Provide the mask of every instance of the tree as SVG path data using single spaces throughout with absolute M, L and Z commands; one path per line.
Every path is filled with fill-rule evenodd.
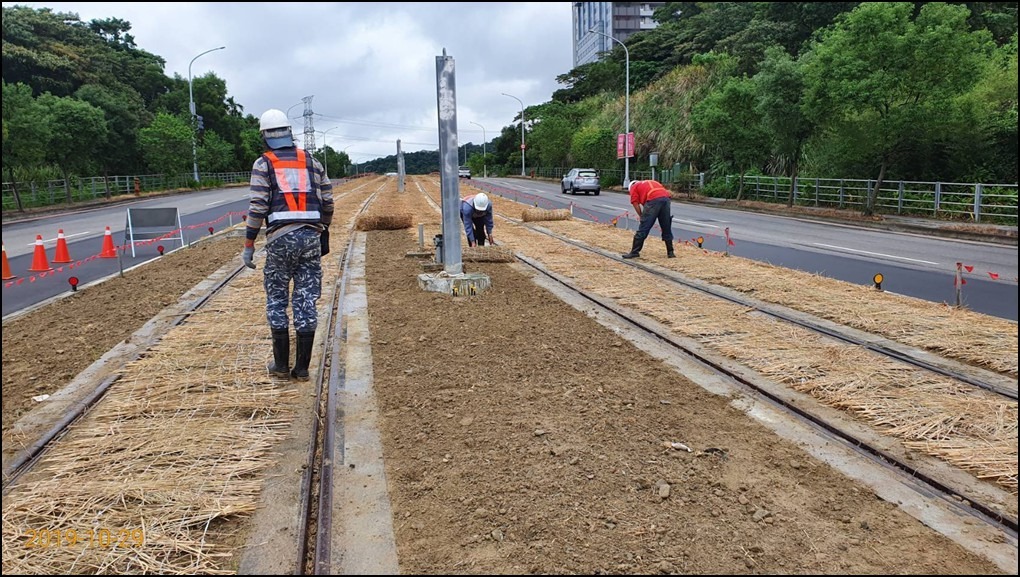
M 913 3 L 864 3 L 841 18 L 834 27 L 824 32 L 820 40 L 804 57 L 807 90 L 806 109 L 813 120 L 831 127 L 847 124 L 856 125 L 856 132 L 869 134 L 869 141 L 860 144 L 870 148 L 879 165 L 877 183 L 868 195 L 863 211 L 867 216 L 874 213 L 877 195 L 891 162 L 920 127 L 928 127 L 946 117 L 945 110 L 955 96 L 970 90 L 977 78 L 976 74 L 992 45 L 990 32 L 970 31 L 967 25 L 969 11 L 964 6 L 935 3 L 924 4 L 913 21 Z
M 3 81 L 2 91 L 3 166 L 11 183 L 16 205 L 20 212 L 24 209 L 17 186 L 16 170 L 40 165 L 46 158 L 47 144 L 50 139 L 50 132 L 48 118 L 44 111 L 32 97 L 31 87 L 20 83 L 9 85 Z
M 70 183 L 70 175 L 75 171 L 84 172 L 94 163 L 93 147 L 101 148 L 106 143 L 108 131 L 104 114 L 102 110 L 84 101 L 69 97 L 58 97 L 47 93 L 39 97 L 38 102 L 44 109 L 50 128 L 50 137 L 47 144 L 47 159 L 58 165 L 64 180 L 66 199 L 68 203 L 72 202 Z
M 107 180 L 106 187 L 107 198 L 111 195 L 108 179 L 110 174 L 120 174 L 133 172 L 141 166 L 141 158 L 137 144 L 138 131 L 143 123 L 148 120 L 149 116 L 138 93 L 129 87 L 122 85 L 105 86 L 89 84 L 83 86 L 75 93 L 76 97 L 102 110 L 108 130 L 108 138 L 101 144 L 97 143 L 94 149 L 96 160 Z
M 236 167 L 234 150 L 231 144 L 214 132 L 207 131 L 201 138 L 202 142 L 198 147 L 197 154 L 203 170 L 211 172 L 226 172 L 231 170 Z
M 192 139 L 194 135 L 194 131 L 188 118 L 162 112 L 157 114 L 150 125 L 140 130 L 139 135 L 139 142 L 143 155 L 150 169 L 156 172 L 171 175 L 188 172 L 192 161 Z
M 731 78 L 719 89 L 712 92 L 693 109 L 691 123 L 699 139 L 720 158 L 734 166 L 740 173 L 737 201 L 742 198 L 745 174 L 753 167 L 763 164 L 766 157 L 766 149 L 762 144 L 768 141 L 768 133 L 763 129 L 756 109 L 756 88 L 752 80 L 745 78 Z
M 570 154 L 576 164 L 580 166 L 589 166 L 599 168 L 612 166 L 616 159 L 615 153 L 616 147 L 615 141 L 616 135 L 613 130 L 606 128 L 599 128 L 589 125 L 577 131 L 573 136 L 570 148 Z
M 815 125 L 803 111 L 802 106 L 805 90 L 802 68 L 781 47 L 774 47 L 766 51 L 766 57 L 760 71 L 754 78 L 757 95 L 755 109 L 759 113 L 764 131 L 770 135 L 775 152 L 789 168 L 791 182 L 786 204 L 792 206 L 795 187 L 804 146 L 815 130 Z

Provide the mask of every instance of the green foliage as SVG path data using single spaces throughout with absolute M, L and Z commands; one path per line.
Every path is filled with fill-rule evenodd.
M 762 126 L 759 113 L 755 110 L 757 91 L 753 81 L 746 78 L 731 78 L 718 89 L 713 91 L 694 107 L 691 116 L 691 121 L 694 131 L 709 150 L 713 150 L 717 158 L 730 164 L 740 173 L 741 177 L 750 170 L 762 165 L 767 157 L 767 144 L 769 136 Z
M 106 124 L 109 134 L 105 141 L 96 145 L 97 161 L 104 173 L 121 174 L 129 173 L 140 164 L 141 157 L 137 144 L 138 129 L 152 118 L 145 109 L 143 100 L 137 92 L 121 84 L 102 85 L 88 84 L 78 89 L 74 97 L 89 103 L 103 111 Z
M 570 148 L 570 153 L 575 165 L 598 168 L 612 166 L 616 159 L 615 155 L 616 145 L 616 132 L 605 128 L 597 128 L 590 125 L 582 128 L 574 134 Z
M 32 98 L 31 88 L 21 83 L 10 85 L 3 81 L 2 88 L 3 147 L 3 163 L 7 177 L 13 181 L 15 168 L 27 169 L 41 165 L 46 160 L 47 144 L 51 138 L 49 120 L 42 106 Z
M 993 45 L 988 31 L 969 31 L 966 23 L 969 12 L 966 7 L 937 3 L 924 4 L 913 20 L 913 3 L 864 3 L 846 15 L 832 28 L 822 34 L 819 41 L 805 57 L 806 109 L 811 119 L 826 127 L 858 125 L 859 132 L 869 135 L 864 145 L 870 144 L 870 155 L 878 158 L 878 181 L 882 180 L 888 168 L 912 145 L 922 144 L 916 137 L 918 130 L 932 134 L 949 129 L 945 121 L 957 95 L 968 91 L 976 81 L 975 70 L 980 70 Z M 864 208 L 866 213 L 873 211 L 875 198 L 873 194 Z
M 96 163 L 93 147 L 101 148 L 107 141 L 108 131 L 104 114 L 102 110 L 86 102 L 69 97 L 57 97 L 47 93 L 38 98 L 38 103 L 43 109 L 43 115 L 48 118 L 47 123 L 51 129 L 47 143 L 47 159 L 55 163 L 63 173 L 65 180 L 75 171 L 89 172 Z M 69 188 L 67 190 L 68 202 L 71 201 Z
M 152 172 L 167 174 L 190 173 L 192 166 L 192 141 L 194 131 L 188 118 L 162 112 L 157 114 L 150 125 L 139 131 L 139 143 L 146 162 Z
M 229 172 L 236 169 L 234 150 L 232 145 L 215 132 L 208 131 L 201 137 L 201 144 L 197 150 L 199 165 L 201 172 Z

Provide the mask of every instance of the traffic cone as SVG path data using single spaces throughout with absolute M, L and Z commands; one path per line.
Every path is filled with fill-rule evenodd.
M 37 236 L 34 255 L 32 266 L 28 270 L 31 272 L 43 272 L 53 270 L 49 265 L 46 255 L 41 234 Z
M 102 251 L 99 256 L 101 258 L 117 258 L 117 254 L 112 235 L 109 226 L 106 226 Z
M 7 280 L 15 278 L 15 275 L 12 274 L 9 263 L 6 253 L 5 245 L 2 245 L 2 280 Z
M 68 263 L 72 262 L 64 234 L 62 229 L 58 229 L 57 241 L 53 263 Z

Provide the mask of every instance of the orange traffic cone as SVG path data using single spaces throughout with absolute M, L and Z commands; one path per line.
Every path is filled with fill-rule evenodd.
M 109 226 L 106 226 L 102 251 L 99 256 L 101 258 L 117 258 L 117 254 L 112 235 Z
M 34 256 L 32 265 L 28 270 L 31 272 L 42 272 L 52 270 L 47 259 L 41 235 L 37 235 Z
M 53 263 L 68 263 L 72 262 L 64 234 L 62 229 L 58 229 L 57 241 Z
M 12 274 L 9 263 L 6 253 L 5 245 L 2 245 L 2 280 L 7 280 L 15 278 L 15 275 Z

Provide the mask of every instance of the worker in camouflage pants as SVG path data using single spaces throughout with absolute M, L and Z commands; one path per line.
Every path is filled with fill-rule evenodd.
M 308 228 L 302 228 L 281 237 L 266 247 L 266 260 L 264 272 L 264 286 L 267 298 L 266 313 L 271 330 L 288 330 L 290 324 L 287 310 L 289 300 L 292 304 L 295 330 L 298 334 L 315 332 L 317 325 L 317 302 L 320 297 L 322 272 L 320 254 L 320 233 Z M 291 280 L 295 286 L 291 293 Z
M 253 268 L 254 244 L 264 222 L 266 226 L 266 259 L 264 275 L 267 320 L 271 330 L 274 360 L 267 368 L 271 374 L 305 380 L 309 378 L 309 366 L 317 323 L 317 302 L 321 295 L 321 257 L 329 251 L 329 225 L 332 219 L 334 207 L 331 184 L 320 162 L 295 145 L 289 120 L 281 110 L 272 109 L 264 113 L 260 120 L 260 131 L 268 150 L 255 161 L 251 174 L 249 210 L 246 219 L 246 237 L 242 257 L 246 266 Z M 294 367 L 290 368 L 290 321 L 287 310 L 289 304 L 292 309 L 297 345 Z

